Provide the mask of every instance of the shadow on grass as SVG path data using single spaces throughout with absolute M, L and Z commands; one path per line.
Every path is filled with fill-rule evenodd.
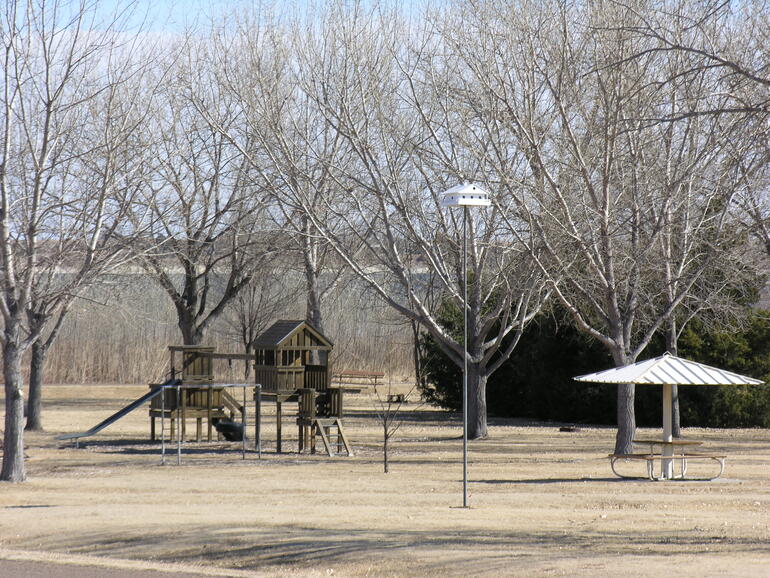
M 452 426 L 462 421 L 462 415 L 449 412 L 443 412 L 419 410 L 411 410 L 408 405 L 404 405 L 397 412 L 395 406 L 392 409 L 393 414 L 397 415 L 396 419 L 405 423 L 411 423 L 423 425 L 432 423 L 437 427 L 441 427 Z M 380 420 L 378 412 L 374 410 L 356 409 L 351 408 L 345 410 L 345 418 L 350 418 Z
M 527 479 L 502 479 L 470 480 L 471 483 L 476 484 L 505 485 L 539 485 L 544 484 L 593 483 L 601 483 L 639 481 L 639 480 L 650 481 L 645 478 L 633 479 L 623 479 L 615 477 L 600 478 L 586 477 L 580 477 L 578 478 L 549 478 Z
M 637 535 L 629 542 L 627 531 L 599 532 L 591 528 L 551 531 L 516 531 L 490 527 L 479 533 L 476 528 L 420 530 L 405 527 L 383 530 L 352 528 L 336 529 L 277 523 L 259 529 L 245 523 L 210 525 L 186 525 L 169 535 L 143 532 L 136 528 L 122 534 L 84 533 L 74 537 L 53 539 L 50 548 L 92 555 L 125 558 L 151 558 L 156 561 L 201 564 L 210 566 L 260 570 L 278 567 L 301 573 L 303 569 L 323 569 L 342 563 L 369 564 L 376 569 L 382 562 L 396 563 L 402 573 L 425 575 L 437 570 L 446 569 L 449 558 L 437 556 L 436 552 L 451 553 L 452 575 L 473 575 L 483 565 L 484 573 L 490 575 L 509 575 L 513 563 L 527 561 L 536 562 L 558 550 L 561 556 L 594 557 L 598 555 L 619 556 L 631 554 L 641 556 L 690 554 L 699 547 L 729 542 L 731 552 L 738 555 L 742 552 L 770 552 L 770 546 L 759 539 L 706 536 L 690 533 L 673 536 L 663 534 Z M 456 509 L 459 515 L 468 510 Z

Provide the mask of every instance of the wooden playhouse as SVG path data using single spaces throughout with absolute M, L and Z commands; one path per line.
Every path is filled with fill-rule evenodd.
M 317 435 L 321 437 L 327 452 L 331 454 L 329 439 L 333 429 L 337 435 L 338 451 L 343 447 L 351 453 L 342 428 L 343 403 L 343 389 L 331 387 L 332 374 L 330 360 L 333 343 L 319 331 L 306 321 L 296 320 L 278 320 L 255 340 L 255 382 L 261 385 L 261 396 L 273 399 L 276 403 L 277 451 L 281 452 L 281 428 L 282 404 L 287 401 L 298 401 L 297 423 L 299 430 L 299 451 L 309 445 L 312 452 L 315 448 L 315 439 Z
M 329 355 L 333 348 L 332 342 L 305 321 L 289 320 L 278 320 L 257 338 L 254 345 L 255 351 L 255 383 L 261 383 L 264 392 L 294 392 L 299 389 L 312 389 L 318 392 L 328 391 L 331 381 L 331 368 L 329 362 Z

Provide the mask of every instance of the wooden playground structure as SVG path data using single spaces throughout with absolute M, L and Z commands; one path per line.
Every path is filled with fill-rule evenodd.
M 200 385 L 199 388 L 184 388 L 177 391 L 172 388 L 165 388 L 161 394 L 152 398 L 149 412 L 150 420 L 151 440 L 156 440 L 156 418 L 165 418 L 170 420 L 171 427 L 170 435 L 174 438 L 176 422 L 180 424 L 182 439 L 186 437 L 186 425 L 188 417 L 196 420 L 196 441 L 201 441 L 203 419 L 207 424 L 207 441 L 212 440 L 215 419 L 235 420 L 238 414 L 242 420 L 244 408 L 224 387 L 217 387 L 214 381 L 213 362 L 214 358 L 234 359 L 247 357 L 237 354 L 217 355 L 213 347 L 189 346 L 170 346 L 170 381 L 182 385 Z M 150 384 L 151 391 L 163 386 L 163 384 Z
M 170 346 L 170 380 L 165 384 L 151 384 L 151 391 L 161 387 L 162 392 L 152 398 L 149 412 L 151 439 L 156 440 L 156 418 L 170 419 L 172 439 L 178 426 L 179 439 L 185 439 L 187 419 L 196 419 L 196 440 L 200 441 L 203 434 L 203 420 L 207 425 L 207 439 L 211 442 L 217 419 L 244 423 L 245 403 L 241 403 L 226 390 L 229 385 L 218 384 L 215 378 L 214 362 L 218 360 L 254 362 L 255 440 L 258 450 L 261 442 L 262 402 L 276 403 L 276 452 L 282 453 L 282 438 L 283 404 L 297 402 L 296 424 L 298 429 L 299 451 L 316 452 L 316 438 L 320 437 L 327 455 L 335 454 L 332 440 L 336 441 L 336 451 L 353 455 L 343 427 L 343 404 L 344 386 L 333 387 L 329 357 L 334 345 L 307 322 L 282 320 L 276 322 L 256 340 L 254 355 L 216 352 L 214 348 L 201 346 Z
M 296 420 L 299 451 L 316 452 L 316 438 L 320 437 L 328 455 L 334 455 L 332 440 L 336 442 L 336 453 L 353 454 L 343 428 L 343 399 L 346 391 L 355 392 L 378 384 L 383 374 L 372 372 L 342 372 L 333 376 L 329 359 L 334 344 L 307 322 L 282 320 L 276 322 L 259 337 L 253 354 L 219 353 L 211 346 L 169 346 L 170 360 L 169 379 L 163 383 L 149 385 L 149 391 L 86 431 L 63 434 L 55 438 L 64 441 L 73 441 L 78 448 L 82 439 L 92 436 L 149 402 L 150 436 L 153 442 L 157 437 L 156 419 L 161 419 L 160 435 L 162 463 L 164 459 L 166 439 L 177 440 L 178 461 L 181 455 L 181 444 L 187 438 L 187 419 L 196 419 L 196 441 L 202 441 L 204 419 L 207 440 L 212 441 L 214 429 L 230 441 L 241 441 L 244 459 L 247 422 L 247 390 L 252 388 L 255 405 L 255 447 L 261 456 L 262 403 L 266 401 L 276 403 L 276 452 L 282 453 L 283 404 L 297 402 Z M 215 361 L 242 361 L 254 369 L 254 383 L 225 383 L 216 379 Z M 239 401 L 230 391 L 241 388 L 243 396 Z M 166 420 L 170 421 L 170 438 L 166 438 Z

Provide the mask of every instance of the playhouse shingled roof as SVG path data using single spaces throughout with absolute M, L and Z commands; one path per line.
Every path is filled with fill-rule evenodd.
M 333 345 L 331 341 L 306 321 L 300 320 L 278 320 L 258 337 L 253 344 L 256 349 L 278 347 L 285 341 L 302 328 L 306 328 L 320 340 L 330 347 Z

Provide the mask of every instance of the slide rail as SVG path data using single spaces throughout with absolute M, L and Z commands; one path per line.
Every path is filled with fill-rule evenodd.
M 175 387 L 172 385 L 164 385 L 153 389 L 139 398 L 130 403 L 121 409 L 87 431 L 74 433 L 64 434 L 55 437 L 56 440 L 69 440 L 92 436 L 99 432 L 152 399 L 158 395 L 167 387 Z

